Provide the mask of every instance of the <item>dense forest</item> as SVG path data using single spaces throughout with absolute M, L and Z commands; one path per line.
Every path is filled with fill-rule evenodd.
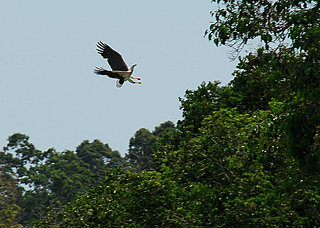
M 29 141 L 29 137 L 19 133 L 9 136 L 7 145 L 0 152 L 0 227 L 215 227 L 320 227 L 320 23 L 320 2 L 312 0 L 212 0 L 218 5 L 217 10 L 211 12 L 214 21 L 205 32 L 207 38 L 217 46 L 226 45 L 232 50 L 232 57 L 240 62 L 233 73 L 234 79 L 225 87 L 216 82 L 204 82 L 194 90 L 186 90 L 184 97 L 179 98 L 183 118 L 176 123 L 168 121 L 161 124 L 152 131 L 144 128 L 138 130 L 130 140 L 128 153 L 124 156 L 98 140 L 91 141 L 85 140 L 73 151 L 58 152 L 54 148 L 41 152 Z M 248 45 L 256 47 L 254 51 L 244 53 Z

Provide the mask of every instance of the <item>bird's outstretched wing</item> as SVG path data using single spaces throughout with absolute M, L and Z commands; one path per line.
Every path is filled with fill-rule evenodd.
M 106 59 L 107 59 L 109 64 L 112 69 L 113 70 L 124 71 L 128 71 L 129 69 L 127 65 L 124 61 L 121 55 L 106 44 L 100 41 L 97 44 L 97 49 L 96 49 L 101 56 Z
M 118 74 L 111 71 L 109 71 L 101 67 L 96 67 L 94 71 L 96 74 L 101 75 L 107 75 L 108 77 L 118 79 L 117 82 L 116 86 L 119 87 L 121 87 L 122 86 L 124 82 L 124 78 L 122 77 Z
M 94 69 L 94 73 L 101 75 L 106 75 L 111 78 L 121 79 L 122 77 L 118 74 L 111 71 L 105 69 L 101 67 L 97 67 Z

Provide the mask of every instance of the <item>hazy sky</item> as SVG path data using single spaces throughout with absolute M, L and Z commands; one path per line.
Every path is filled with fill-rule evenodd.
M 129 140 L 137 130 L 143 127 L 152 130 L 161 123 L 171 119 L 174 123 L 181 118 L 178 97 L 183 97 L 186 89 L 195 89 L 203 82 L 218 80 L 225 84 L 231 80 L 236 63 L 229 60 L 227 53 L 230 49 L 217 47 L 202 36 L 212 20 L 209 13 L 215 5 L 209 0 L 164 0 L 160 1 L 140 0 L 69 1 L 63 0 L 49 1 L 37 0 L 13 0 L 2 2 L 0 12 L 1 41 L 0 46 L 0 142 L 1 148 L 6 145 L 8 136 L 18 132 L 30 136 L 30 141 L 41 151 L 53 147 L 58 151 L 73 150 L 84 140 L 98 139 L 123 154 L 127 152 Z M 106 61 L 96 52 L 96 43 L 99 39 L 121 53 L 128 65 L 137 64 L 133 75 L 142 78 L 142 85 L 134 85 L 127 82 L 120 88 L 115 88 L 116 80 L 97 76 L 92 72 L 95 66 L 110 68 Z

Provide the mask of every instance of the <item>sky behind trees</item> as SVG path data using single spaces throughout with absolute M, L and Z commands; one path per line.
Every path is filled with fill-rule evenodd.
M 224 85 L 232 78 L 231 74 L 237 62 L 230 62 L 227 53 L 229 49 L 216 47 L 203 36 L 211 20 L 209 11 L 215 6 L 208 1 L 149 1 L 145 0 L 131 1 L 127 0 L 115 1 L 53 1 L 47 2 L 31 0 L 27 2 L 19 0 L 3 2 L 0 12 L 0 26 L 2 30 L 0 60 L 1 65 L 0 102 L 1 106 L 0 119 L 0 147 L 6 146 L 6 138 L 14 133 L 19 132 L 30 136 L 30 140 L 37 148 L 44 150 L 53 147 L 60 151 L 67 149 L 73 150 L 84 140 L 98 139 L 123 154 L 127 152 L 129 140 L 137 130 L 143 127 L 152 130 L 161 123 L 170 120 L 174 122 L 181 118 L 178 97 L 182 97 L 186 89 L 195 89 L 204 81 L 220 80 Z M 121 53 L 128 64 L 138 63 L 133 75 L 142 78 L 142 85 L 135 85 L 127 83 L 120 89 L 116 88 L 114 80 L 97 76 L 92 72 L 95 66 L 110 68 L 96 51 L 96 43 L 99 39 Z

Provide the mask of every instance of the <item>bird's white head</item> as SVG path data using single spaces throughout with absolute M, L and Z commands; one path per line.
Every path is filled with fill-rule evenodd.
M 130 68 L 131 73 L 132 72 L 134 68 L 137 64 L 133 64 Z

